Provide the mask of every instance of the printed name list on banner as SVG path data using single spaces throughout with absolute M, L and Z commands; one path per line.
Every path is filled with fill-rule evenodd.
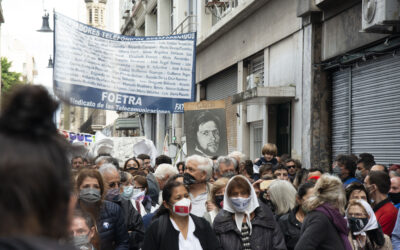
M 125 36 L 97 29 L 69 18 L 58 13 L 54 13 L 55 22 L 54 43 L 54 90 L 57 96 L 73 105 L 102 109 L 132 112 L 155 113 L 178 113 L 183 112 L 183 103 L 194 101 L 195 91 L 195 50 L 196 33 L 189 33 L 169 36 L 147 37 L 135 37 Z

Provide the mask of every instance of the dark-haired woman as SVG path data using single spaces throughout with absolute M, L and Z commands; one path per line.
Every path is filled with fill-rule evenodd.
M 214 221 L 214 230 L 223 249 L 228 250 L 243 250 L 258 249 L 269 250 L 286 249 L 286 247 L 283 235 L 269 207 L 263 203 L 259 203 L 254 189 L 248 179 L 241 175 L 231 178 L 226 187 L 223 204 L 223 210 L 219 212 Z
M 189 249 L 198 250 L 219 249 L 216 238 L 208 222 L 204 219 L 191 214 L 190 215 L 191 203 L 189 196 L 188 189 L 182 183 L 174 181 L 168 181 L 163 190 L 163 203 L 149 228 L 146 232 L 144 241 L 143 250 L 179 250 L 184 250 Z
M 124 217 L 121 208 L 115 203 L 103 200 L 105 188 L 102 177 L 97 170 L 85 169 L 80 172 L 76 182 L 79 193 L 78 207 L 83 210 L 91 214 L 97 220 L 97 227 L 100 238 L 100 246 L 102 250 L 113 250 L 111 249 L 119 250 L 128 249 L 129 247 L 128 231 L 124 221 Z
M 0 120 L 0 249 L 73 249 L 72 246 L 62 246 L 69 236 L 69 208 L 72 186 L 70 180 L 70 163 L 67 157 L 68 147 L 67 141 L 58 134 L 57 129 L 53 121 L 53 114 L 57 109 L 58 105 L 43 87 L 29 85 L 21 87 L 13 92 L 2 112 Z
M 123 170 L 128 172 L 133 176 L 135 176 L 137 171 L 141 170 L 140 169 L 140 164 L 138 160 L 134 157 L 129 159 L 125 162 Z
M 314 185 L 314 183 L 310 182 L 306 182 L 299 187 L 296 197 L 297 206 L 288 213 L 281 216 L 278 222 L 280 226 L 285 237 L 286 246 L 288 250 L 294 249 L 298 240 L 300 236 L 301 228 L 306 213 L 302 205 L 312 194 Z

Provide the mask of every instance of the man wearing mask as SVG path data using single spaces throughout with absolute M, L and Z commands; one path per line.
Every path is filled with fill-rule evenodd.
M 120 194 L 121 190 L 121 182 L 119 173 L 115 166 L 109 163 L 105 163 L 100 167 L 99 171 L 103 178 L 106 189 L 105 199 L 109 201 L 113 202 L 119 205 L 123 211 L 125 224 L 126 224 L 129 236 L 129 241 L 130 249 L 140 249 L 144 238 L 144 228 L 143 221 L 140 215 L 133 205 L 129 200 L 122 199 Z
M 392 178 L 391 179 L 391 185 L 390 190 L 388 196 L 389 198 L 398 210 L 400 207 L 400 177 L 394 177 Z
M 386 235 L 391 236 L 396 220 L 398 211 L 390 201 L 388 197 L 388 193 L 391 187 L 390 178 L 388 174 L 384 172 L 380 171 L 371 171 L 365 180 L 364 185 L 367 191 L 372 202 L 372 206 L 375 213 L 377 219 L 382 228 L 382 230 Z
M 352 183 L 357 182 L 361 183 L 361 181 L 355 178 L 355 174 L 357 167 L 356 168 L 356 163 L 353 156 L 347 155 L 338 155 L 335 160 L 336 164 L 336 165 L 333 170 L 334 173 L 342 180 L 344 188 L 345 188 Z
M 357 168 L 355 176 L 357 179 L 363 182 L 366 177 L 371 169 L 374 164 L 375 166 L 375 161 L 373 155 L 372 155 L 368 153 L 363 153 L 359 155 L 359 158 L 357 162 Z
M 212 162 L 210 159 L 197 155 L 192 155 L 187 158 L 185 164 L 186 167 L 184 175 L 184 184 L 189 186 L 189 194 L 192 201 L 192 208 L 191 213 L 197 216 L 202 217 L 206 211 L 206 201 L 210 198 L 211 186 L 208 182 L 212 175 Z
M 219 178 L 223 177 L 230 178 L 237 174 L 238 167 L 238 163 L 237 162 L 234 158 L 226 156 L 220 156 L 217 160 L 216 176 Z

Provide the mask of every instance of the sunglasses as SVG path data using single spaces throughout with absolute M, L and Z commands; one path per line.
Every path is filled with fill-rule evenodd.
M 285 167 L 289 168 L 288 169 L 292 168 L 296 168 L 296 166 L 294 165 L 290 165 Z
M 119 187 L 120 187 L 121 183 L 119 182 L 111 182 L 109 185 L 110 188 Z

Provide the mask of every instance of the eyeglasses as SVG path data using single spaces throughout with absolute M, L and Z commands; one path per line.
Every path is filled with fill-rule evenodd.
M 368 216 L 362 213 L 348 213 L 348 217 L 351 218 L 367 218 Z
M 119 187 L 121 186 L 121 182 L 112 182 L 108 184 L 110 185 L 109 186 L 110 188 Z
M 292 168 L 296 168 L 296 165 L 288 165 L 286 166 L 288 169 Z

